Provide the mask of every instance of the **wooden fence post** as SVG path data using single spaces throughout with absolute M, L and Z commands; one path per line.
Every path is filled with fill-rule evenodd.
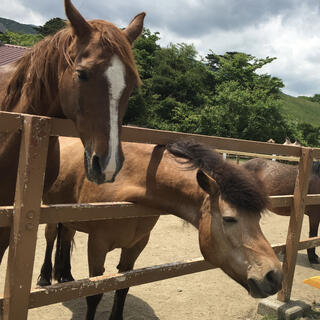
M 301 147 L 301 155 L 298 174 L 296 180 L 294 192 L 293 204 L 291 209 L 291 213 L 287 237 L 285 253 L 283 264 L 283 274 L 284 278 L 283 280 L 282 289 L 278 294 L 278 299 L 284 302 L 288 302 L 290 299 L 297 257 L 298 245 L 300 238 L 305 207 L 306 196 L 308 191 L 309 179 L 311 173 L 313 157 L 312 149 Z
M 16 186 L 13 221 L 11 231 L 8 261 L 5 284 L 3 314 L 3 320 L 23 320 L 27 319 L 30 292 L 34 261 L 36 243 L 40 212 L 40 206 L 42 197 L 45 167 L 46 163 L 50 130 L 50 124 L 48 120 L 25 115 L 21 137 L 19 164 Z

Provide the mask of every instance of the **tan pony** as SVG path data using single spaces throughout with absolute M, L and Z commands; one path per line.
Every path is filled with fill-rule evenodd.
M 102 20 L 86 21 L 72 4 L 70 0 L 65 0 L 65 11 L 70 23 L 68 27 L 51 36 L 44 39 L 37 44 L 18 61 L 0 68 L 0 110 L 5 111 L 71 119 L 75 124 L 85 149 L 86 176 L 92 181 L 98 183 L 113 181 L 116 175 L 121 168 L 124 159 L 119 138 L 122 119 L 127 107 L 129 96 L 132 90 L 140 82 L 131 47 L 132 44 L 142 31 L 145 13 L 141 13 L 134 18 L 126 29 L 120 30 L 109 22 Z M 16 132 L 12 134 L 0 133 L 0 206 L 13 205 L 20 140 L 20 133 Z M 59 169 L 59 144 L 57 138 L 52 137 L 50 140 L 45 181 L 45 192 L 56 179 Z M 0 262 L 8 245 L 10 228 L 1 228 L 0 233 Z
M 214 266 L 219 267 L 247 290 L 254 297 L 265 297 L 276 293 L 281 287 L 282 273 L 280 264 L 271 247 L 263 235 L 259 225 L 260 215 L 267 205 L 267 201 L 262 183 L 242 168 L 224 161 L 218 153 L 196 143 L 180 142 L 167 147 L 132 143 L 122 143 L 126 161 L 114 184 L 96 185 L 86 180 L 80 155 L 83 148 L 79 141 L 72 139 L 63 139 L 61 154 L 61 170 L 58 178 L 46 198 L 46 203 L 76 203 L 115 201 L 130 201 L 148 207 L 171 213 L 187 221 L 199 230 L 199 238 L 200 248 L 204 258 Z M 159 217 L 148 217 L 98 221 L 66 223 L 62 229 L 62 233 L 58 238 L 56 261 L 58 272 L 57 276 L 61 281 L 61 273 L 70 274 L 70 261 L 64 261 L 61 267 L 61 259 L 70 255 L 62 251 L 70 249 L 70 242 L 76 230 L 88 233 L 88 256 L 90 276 L 103 275 L 106 254 L 116 248 L 122 248 L 121 256 L 118 268 L 120 272 L 131 270 L 136 260 L 146 245 L 151 231 Z M 51 272 L 51 251 L 56 235 L 56 225 L 48 227 L 46 232 L 48 247 L 44 264 L 41 271 L 40 280 L 50 282 Z M 121 319 L 125 300 L 129 288 L 116 291 L 114 303 L 110 319 Z M 102 294 L 87 298 L 88 309 L 86 320 L 94 319 L 94 315 Z M 68 271 L 61 270 L 64 266 Z

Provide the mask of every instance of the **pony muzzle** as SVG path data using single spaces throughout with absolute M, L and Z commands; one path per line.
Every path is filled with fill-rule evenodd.
M 263 278 L 249 277 L 248 280 L 248 290 L 251 296 L 255 298 L 265 298 L 278 292 L 282 287 L 282 279 L 283 277 L 282 272 L 279 268 L 279 270 L 271 270 L 266 273 Z

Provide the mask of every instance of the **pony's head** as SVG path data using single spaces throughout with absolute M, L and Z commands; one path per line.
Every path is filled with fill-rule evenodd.
M 274 294 L 281 289 L 282 279 L 282 272 L 280 263 L 273 250 L 261 231 L 259 224 L 261 213 L 267 206 L 267 198 L 261 181 L 239 166 L 235 166 L 223 160 L 219 154 L 201 145 L 182 142 L 170 146 L 168 150 L 174 155 L 185 159 L 192 164 L 192 168 L 198 168 L 197 179 L 199 185 L 207 194 L 201 208 L 199 224 L 199 241 L 201 251 L 205 259 L 215 266 L 220 268 L 233 279 L 246 288 L 253 297 L 260 298 Z
M 86 21 L 79 12 L 72 4 L 70 0 L 65 0 L 65 11 L 70 23 L 72 35 L 69 41 L 69 49 L 64 52 L 68 65 L 59 79 L 59 95 L 61 107 L 65 116 L 73 120 L 75 124 L 85 148 L 85 166 L 88 179 L 97 183 L 112 182 L 122 166 L 124 159 L 120 141 L 120 132 L 122 120 L 127 108 L 128 99 L 133 89 L 140 81 L 132 51 L 132 44 L 140 34 L 143 28 L 144 13 L 138 14 L 131 22 L 126 29 L 121 30 L 109 22 L 101 20 Z M 58 36 L 57 41 L 64 38 Z

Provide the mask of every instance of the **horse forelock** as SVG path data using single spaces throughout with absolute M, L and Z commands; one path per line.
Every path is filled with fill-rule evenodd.
M 101 40 L 102 45 L 106 46 L 110 50 L 114 51 L 114 53 L 118 54 L 123 63 L 128 66 L 131 71 L 136 78 L 139 85 L 141 81 L 138 72 L 134 57 L 133 52 L 131 48 L 131 45 L 119 28 L 107 21 L 103 20 L 93 20 L 88 22 L 92 29 L 100 32 L 101 36 L 100 40 Z
M 266 191 L 264 185 L 261 180 L 251 173 L 244 168 L 231 164 L 226 162 L 224 168 L 222 168 L 224 176 L 219 182 L 222 198 L 236 207 L 243 209 L 248 212 L 255 213 L 262 213 L 267 207 L 268 203 L 268 199 Z
M 33 107 L 35 115 L 42 110 L 37 110 L 37 106 L 40 106 L 44 100 L 51 102 L 57 99 L 57 94 L 59 78 L 68 67 L 73 65 L 77 53 L 76 38 L 70 25 L 55 34 L 47 37 L 36 44 L 21 58 L 16 63 L 16 68 L 7 86 L 6 94 L 2 101 L 1 110 L 9 110 L 17 104 L 22 94 L 28 98 L 28 104 Z M 101 33 L 100 41 L 105 47 L 118 55 L 123 62 L 131 71 L 140 85 L 140 80 L 130 43 L 119 29 L 109 22 L 102 20 L 93 20 L 89 22 L 93 30 Z
M 265 210 L 268 204 L 268 200 L 264 185 L 260 180 L 245 169 L 239 166 L 235 165 L 223 160 L 222 156 L 212 149 L 196 143 L 182 141 L 167 146 L 168 151 L 175 156 L 185 159 L 185 163 L 189 164 L 191 169 L 199 168 L 205 171 L 216 181 L 219 186 L 222 199 L 233 205 L 235 207 L 254 214 L 259 214 Z

